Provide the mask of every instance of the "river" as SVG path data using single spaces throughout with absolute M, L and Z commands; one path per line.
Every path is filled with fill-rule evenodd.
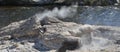
M 97 25 L 114 26 L 120 26 L 120 17 L 119 19 L 120 13 L 120 7 L 116 6 L 72 6 L 70 7 L 66 6 L 62 6 L 64 7 L 59 8 L 61 7 L 57 8 L 58 7 L 52 8 L 52 9 L 48 7 L 49 8 L 43 7 L 1 7 L 0 10 L 0 28 L 9 24 L 13 22 L 25 19 L 35 15 L 40 18 L 42 18 L 41 15 L 43 16 L 47 15 L 48 16 L 52 16 L 57 17 L 63 20 L 64 21 L 71 21 L 82 24 L 86 24 Z

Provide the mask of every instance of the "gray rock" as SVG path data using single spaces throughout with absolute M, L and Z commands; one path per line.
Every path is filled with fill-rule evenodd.
M 11 24 L 5 27 L 0 29 L 0 34 L 1 38 L 0 43 L 1 41 L 0 51 L 7 52 L 7 51 L 12 52 L 42 52 L 40 51 L 48 52 L 46 51 L 50 52 L 54 51 L 58 49 L 62 46 L 63 46 L 63 42 L 67 40 L 71 42 L 72 41 L 77 40 L 79 45 L 77 49 L 76 48 L 76 47 L 71 49 L 75 49 L 76 50 L 73 50 L 67 49 L 66 52 L 79 52 L 77 51 L 86 52 L 94 52 L 92 51 L 99 52 L 113 52 L 120 51 L 119 46 L 119 44 L 115 44 L 116 42 L 116 40 L 120 40 L 120 27 L 106 26 L 100 26 L 90 25 L 84 24 L 86 25 L 79 24 L 72 22 L 63 22 L 59 20 L 56 18 L 48 18 L 50 17 L 44 18 L 38 21 L 36 17 L 32 17 L 25 20 L 22 20 L 18 22 L 11 23 Z M 40 23 L 43 19 L 44 25 L 45 26 L 41 26 L 41 23 Z M 69 45 L 65 47 L 69 47 Z
M 44 25 L 48 25 L 54 23 L 58 23 L 63 22 L 54 17 L 46 17 L 44 18 L 40 21 L 42 26 Z
M 36 17 L 33 17 L 31 18 L 17 22 L 12 23 L 9 25 L 5 27 L 0 29 L 0 34 L 1 36 L 10 35 L 13 37 L 11 38 L 18 38 L 23 36 L 23 37 L 27 35 L 30 35 L 31 37 L 39 34 L 36 33 L 40 30 L 35 29 L 38 28 L 41 26 L 39 22 L 38 24 L 36 21 Z

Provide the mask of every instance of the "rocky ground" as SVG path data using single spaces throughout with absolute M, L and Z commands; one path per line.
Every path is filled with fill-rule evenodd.
M 55 17 L 51 17 L 47 16 L 43 18 L 39 19 L 35 16 L 32 17 L 24 20 L 22 20 L 18 22 L 14 22 L 0 29 L 0 52 L 57 52 L 57 50 L 63 45 L 62 43 L 66 40 L 77 40 L 79 43 L 79 45 L 77 49 L 73 50 L 68 50 L 65 52 L 120 52 L 120 27 L 106 26 L 101 26 L 84 24 L 79 24 L 72 22 L 65 22 L 60 20 Z
M 82 23 L 68 22 L 68 21 L 72 20 L 77 19 L 76 21 L 80 19 L 74 18 L 72 18 L 78 16 L 76 8 L 74 6 L 73 8 L 69 7 L 68 8 L 64 6 L 64 7 L 59 10 L 58 8 L 54 8 L 52 11 L 46 10 L 45 12 L 35 15 L 36 14 L 32 14 L 38 12 L 39 9 L 38 9 L 31 14 L 26 15 L 26 13 L 30 13 L 36 8 L 33 8 L 33 10 L 28 10 L 30 12 L 25 12 L 24 16 L 22 16 L 27 18 L 24 18 L 24 21 L 23 18 L 19 19 L 19 21 L 16 20 L 17 18 L 14 20 L 14 18 L 12 18 L 13 20 L 12 20 L 9 18 L 6 19 L 10 19 L 12 22 L 5 22 L 8 21 L 10 20 L 3 19 L 3 18 L 8 17 L 11 17 L 8 15 L 9 16 L 5 16 L 6 14 L 6 12 L 1 14 L 1 20 L 4 22 L 8 23 L 5 27 L 5 25 L 0 28 L 0 52 L 120 52 L 120 27 L 116 25 L 116 26 L 92 25 Z M 10 14 L 11 15 L 16 15 L 20 12 L 17 11 L 17 12 L 14 13 L 14 12 Z M 18 15 L 19 16 L 18 18 L 20 18 L 23 14 L 22 12 L 21 15 Z M 1 9 L 3 12 L 7 10 L 8 9 L 4 10 Z M 118 21 L 116 20 L 118 25 L 119 19 Z M 22 11 L 26 11 L 27 10 L 22 10 Z M 12 9 L 13 11 L 15 10 L 13 9 Z M 45 8 L 41 9 L 42 10 Z M 91 9 L 90 7 L 89 9 Z M 9 11 L 8 13 L 9 15 Z M 75 15 L 76 13 L 77 15 Z M 118 19 L 117 17 L 116 19 Z M 111 20 L 110 18 L 109 20 Z M 15 22 L 13 21 L 17 21 Z M 31 16 L 33 17 L 30 17 Z M 69 19 L 66 19 L 67 18 Z M 88 18 L 87 19 L 88 21 Z

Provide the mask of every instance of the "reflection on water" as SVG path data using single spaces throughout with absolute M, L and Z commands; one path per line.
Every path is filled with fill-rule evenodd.
M 17 21 L 28 18 L 31 16 L 32 16 L 41 11 L 42 11 L 42 8 L 40 7 L 25 7 L 27 8 L 23 7 L 0 7 L 0 28 L 7 25 L 12 22 Z
M 92 7 L 85 6 L 83 7 L 78 7 L 78 10 L 77 15 L 76 15 L 73 17 L 69 18 L 65 18 L 64 21 L 73 21 L 77 23 L 87 24 L 96 25 L 100 25 L 113 26 L 120 26 L 120 22 L 119 24 L 120 20 L 120 7 L 111 6 L 107 6 L 101 7 L 100 6 Z
M 116 26 L 120 26 L 120 22 L 119 24 L 120 20 L 120 7 L 111 7 L 107 6 L 109 7 L 89 7 L 83 10 L 85 11 L 80 14 L 81 21 L 80 22 L 82 21 L 82 23 L 92 24 L 95 25 L 93 24 L 98 25 L 105 25 Z

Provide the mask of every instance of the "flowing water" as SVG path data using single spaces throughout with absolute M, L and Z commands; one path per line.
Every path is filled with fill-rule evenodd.
M 77 21 L 80 22 L 82 21 L 82 23 L 87 24 L 97 25 L 101 25 L 114 26 L 120 26 L 120 22 L 119 24 L 120 20 L 120 14 L 119 16 L 120 12 L 120 7 L 115 7 L 111 6 L 113 7 L 108 6 L 104 7 L 88 7 L 85 9 L 84 10 L 80 15 L 79 19 L 80 17 L 81 19 L 81 21 Z
M 120 17 L 119 13 L 120 15 L 120 7 L 110 6 L 106 6 L 102 7 L 98 6 L 94 7 L 83 6 L 77 7 L 64 7 L 66 6 L 62 7 L 61 9 L 55 8 L 52 10 L 45 10 L 45 8 L 39 7 L 30 7 L 26 8 L 22 7 L 12 8 L 13 9 L 9 8 L 1 8 L 0 11 L 0 26 L 4 26 L 4 23 L 8 25 L 9 23 L 20 20 L 28 18 L 31 16 L 37 15 L 36 16 L 42 18 L 42 17 L 38 15 L 46 16 L 45 15 L 54 17 L 58 17 L 63 19 L 64 17 L 64 21 L 73 21 L 77 23 L 87 24 L 96 25 L 100 25 L 115 26 L 120 26 L 120 20 L 119 15 Z M 39 14 L 36 15 L 36 13 L 37 13 Z M 42 11 L 44 12 L 41 12 Z
M 71 13 L 74 13 L 74 16 L 70 16 L 69 18 L 69 16 L 63 20 L 68 21 L 73 21 L 77 23 L 88 24 L 95 25 L 99 25 L 112 26 L 120 26 L 120 22 L 119 24 L 120 20 L 120 14 L 119 16 L 120 12 L 120 7 L 111 6 L 107 6 L 101 7 L 102 6 L 91 7 L 86 6 L 82 7 L 78 7 L 77 9 L 73 9 L 78 11 L 76 12 L 78 13 L 72 12 Z M 70 9 L 69 11 L 71 11 Z M 68 14 L 70 15 L 72 14 Z

